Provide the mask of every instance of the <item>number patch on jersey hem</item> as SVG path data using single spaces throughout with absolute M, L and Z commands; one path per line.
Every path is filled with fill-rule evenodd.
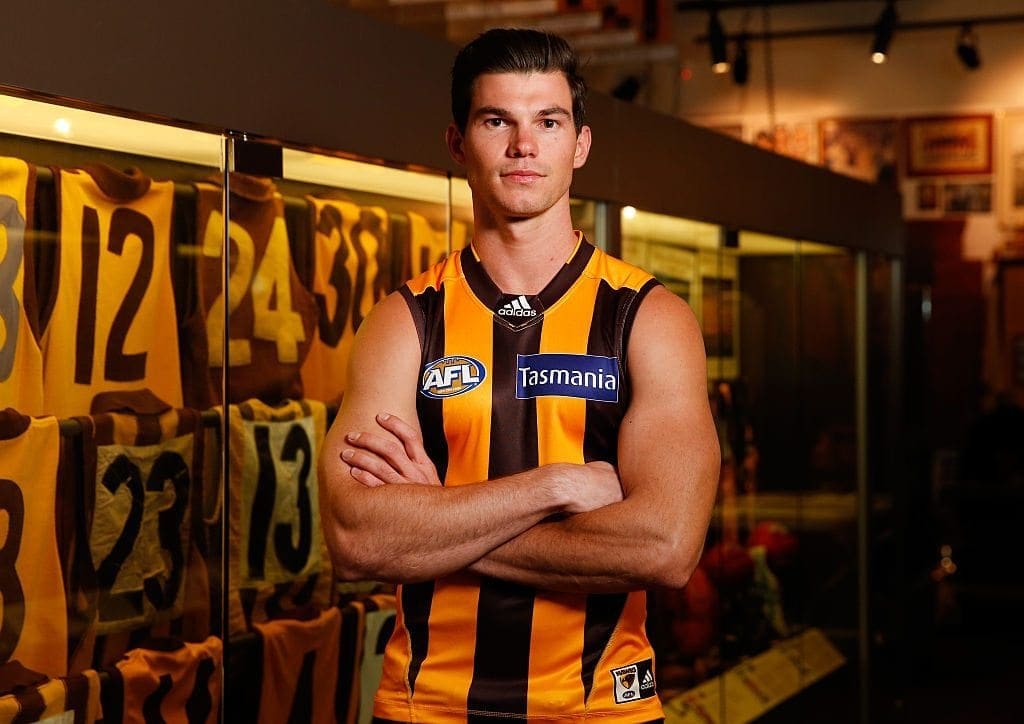
M 442 399 L 466 393 L 478 387 L 486 377 L 486 370 L 482 363 L 471 357 L 459 355 L 441 358 L 426 365 L 423 372 L 421 382 L 421 391 L 425 396 L 436 399 Z
M 653 671 L 653 659 L 648 659 L 636 663 L 610 670 L 614 683 L 614 698 L 616 704 L 623 704 L 653 697 L 657 693 Z
M 571 397 L 604 402 L 618 402 L 619 369 L 618 358 L 594 355 L 543 353 L 530 355 L 517 355 L 516 390 L 516 399 L 529 399 L 545 396 Z

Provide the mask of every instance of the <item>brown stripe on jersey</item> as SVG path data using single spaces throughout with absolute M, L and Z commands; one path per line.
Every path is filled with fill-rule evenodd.
M 496 712 L 526 715 L 531 635 L 535 594 L 532 588 L 484 577 L 481 582 L 477 616 L 477 630 L 473 677 L 468 696 L 469 711 Z M 539 459 L 537 436 L 537 407 L 534 399 L 516 400 L 517 353 L 534 354 L 539 353 L 542 325 L 533 325 L 516 331 L 508 328 L 496 318 L 493 324 L 493 385 L 491 415 L 491 440 L 488 479 L 493 479 L 538 467 Z
M 595 251 L 595 247 L 585 240 L 582 239 L 574 255 L 538 295 L 542 305 L 546 308 L 551 306 L 560 300 L 563 296 L 578 279 L 588 264 Z
M 102 672 L 100 693 L 101 707 L 104 721 L 119 722 L 124 721 L 124 680 L 122 672 L 115 666 L 111 666 Z
M 19 706 L 19 713 L 11 720 L 11 724 L 29 724 L 33 722 L 37 722 L 41 719 L 46 708 L 46 702 L 40 691 L 36 688 L 30 688 L 14 694 Z
M 163 438 L 163 431 L 158 417 L 151 415 L 141 415 L 136 418 L 138 428 L 137 433 L 137 445 L 154 445 L 160 442 Z
M 408 635 L 411 656 L 408 671 L 409 696 L 414 695 L 416 680 L 427 653 L 429 640 L 429 629 L 428 624 L 435 585 L 435 581 L 426 581 L 421 583 L 405 584 L 401 587 L 401 596 L 404 625 Z
M 81 674 L 68 677 L 64 681 L 66 690 L 65 699 L 65 710 L 74 712 L 74 724 L 85 724 L 87 720 L 90 685 L 89 679 Z
M 584 644 L 581 665 L 581 675 L 585 692 L 584 700 L 588 700 L 592 688 L 595 670 L 610 640 L 627 601 L 627 593 L 618 594 L 591 594 L 587 596 L 587 606 L 584 633 Z
M 421 375 L 425 366 L 445 356 L 444 304 L 445 298 L 444 289 L 429 288 L 414 296 L 408 287 L 402 287 L 401 291 L 412 315 L 420 341 L 421 351 Z M 443 400 L 430 398 L 418 392 L 416 396 L 417 413 L 421 428 L 425 450 L 437 469 L 439 479 L 444 483 L 447 471 L 449 452 L 443 424 Z M 421 388 L 421 380 L 417 379 L 417 389 Z
M 79 384 L 89 385 L 92 381 L 92 372 L 96 326 L 97 290 L 95 284 L 86 281 L 98 279 L 100 230 L 98 214 L 95 209 L 84 207 L 83 214 L 81 244 L 81 277 L 82 281 L 79 296 L 78 318 L 76 331 L 75 372 L 74 381 Z

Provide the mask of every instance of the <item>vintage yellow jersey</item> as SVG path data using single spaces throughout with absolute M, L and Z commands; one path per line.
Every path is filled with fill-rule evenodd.
M 52 417 L 30 418 L 9 409 L 0 412 L 0 509 L 3 513 L 3 542 L 0 546 L 0 598 L 3 602 L 0 623 L 0 663 L 16 660 L 28 668 L 52 676 L 67 674 L 68 658 L 67 642 L 68 620 L 64 576 L 58 542 L 60 521 L 65 517 L 58 514 L 58 471 L 60 466 L 61 444 L 58 420 Z
M 60 169 L 56 172 L 59 207 L 59 276 L 53 309 L 43 334 L 45 412 L 59 416 L 89 415 L 94 395 L 105 392 L 147 389 L 176 408 L 183 403 L 179 357 L 177 315 L 171 277 L 171 222 L 174 188 L 172 181 L 155 182 L 137 170 L 122 173 L 104 165 L 81 170 Z
M 649 274 L 600 252 L 580 235 L 574 254 L 538 295 L 503 294 L 489 278 L 471 248 L 457 252 L 402 288 L 420 336 L 423 366 L 417 396 L 418 416 L 426 447 L 445 485 L 460 485 L 500 477 L 554 462 L 616 461 L 619 426 L 631 399 L 626 350 L 637 307 L 656 282 Z M 649 722 L 663 717 L 655 688 L 653 652 L 645 634 L 646 598 L 642 591 L 625 594 L 569 594 L 544 591 L 491 578 L 462 573 L 432 581 L 401 586 L 397 594 L 399 611 L 395 631 L 387 647 L 374 715 L 398 722 L 425 721 L 441 724 L 505 720 Z
M 349 356 L 356 331 L 370 310 L 388 291 L 382 283 L 382 259 L 388 244 L 389 215 L 380 207 L 362 208 L 349 201 L 307 197 L 313 217 L 315 270 L 312 290 L 319 313 L 317 328 L 302 370 L 304 397 L 331 403 L 338 403 L 344 391 Z
M 26 415 L 43 415 L 43 372 L 42 355 L 37 336 L 37 304 L 32 266 L 31 246 L 26 244 L 26 231 L 31 229 L 35 180 L 35 168 L 19 159 L 0 157 L 0 409 L 11 407 Z

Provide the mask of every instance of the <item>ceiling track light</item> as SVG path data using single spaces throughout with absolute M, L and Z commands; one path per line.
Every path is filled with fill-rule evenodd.
M 716 9 L 712 8 L 709 12 L 708 36 L 711 58 L 711 64 L 713 72 L 720 74 L 728 72 L 730 67 L 727 55 L 726 36 L 718 16 Z
M 741 35 L 736 40 L 736 46 L 734 58 L 732 65 L 732 76 L 735 83 L 742 86 L 747 83 L 749 75 L 749 60 L 747 46 L 747 39 L 745 35 Z
M 981 61 L 978 49 L 977 37 L 973 29 L 972 25 L 968 23 L 962 26 L 957 40 L 956 49 L 956 54 L 964 66 L 969 70 L 974 70 L 980 67 Z
M 893 34 L 898 20 L 894 0 L 887 0 L 885 6 L 875 25 L 871 59 L 875 64 L 880 64 L 886 61 Z

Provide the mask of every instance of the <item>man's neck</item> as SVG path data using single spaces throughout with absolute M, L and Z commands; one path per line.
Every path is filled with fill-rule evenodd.
M 499 223 L 477 222 L 474 229 L 473 246 L 490 278 L 505 293 L 538 294 L 565 264 L 578 242 L 567 210 L 563 214 Z

